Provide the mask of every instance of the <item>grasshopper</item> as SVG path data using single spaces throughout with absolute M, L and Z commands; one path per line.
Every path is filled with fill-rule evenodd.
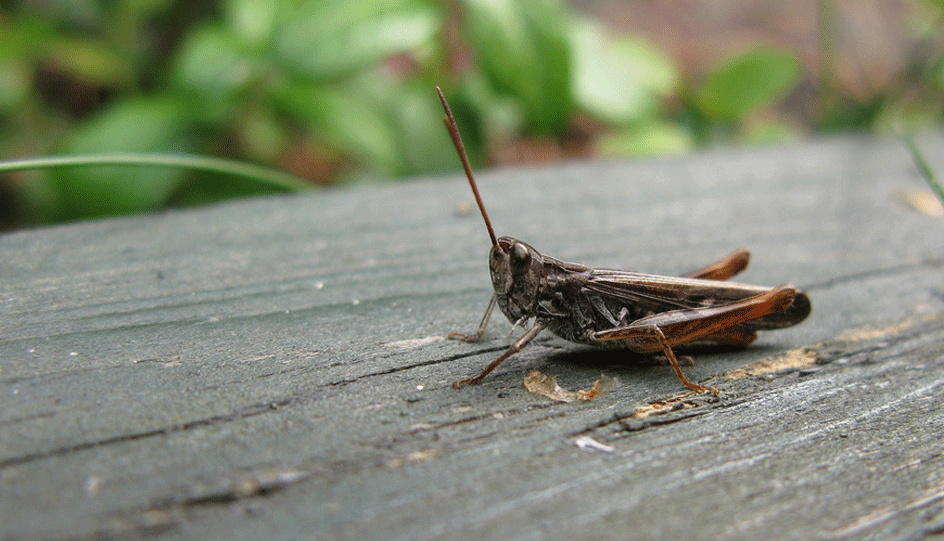
M 495 305 L 517 327 L 533 323 L 509 348 L 476 376 L 455 381 L 452 387 L 478 383 L 504 361 L 527 345 L 545 329 L 569 341 L 607 348 L 625 348 L 639 353 L 664 355 L 681 383 L 693 391 L 718 394 L 717 389 L 693 382 L 685 376 L 672 348 L 697 341 L 708 341 L 744 347 L 757 339 L 756 331 L 784 328 L 802 322 L 811 312 L 811 303 L 806 293 L 788 284 L 772 288 L 725 281 L 746 268 L 750 252 L 741 249 L 708 266 L 679 277 L 595 268 L 543 255 L 527 243 L 507 236 L 496 237 L 476 184 L 454 117 L 441 89 L 436 87 L 445 111 L 444 122 L 456 148 L 491 240 L 489 267 L 494 293 L 475 334 L 450 333 L 448 337 L 473 342 L 482 339 Z

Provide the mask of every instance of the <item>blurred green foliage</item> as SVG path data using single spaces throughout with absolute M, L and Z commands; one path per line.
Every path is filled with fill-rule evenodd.
M 618 156 L 683 152 L 716 141 L 761 141 L 795 136 L 797 128 L 780 114 L 768 114 L 802 82 L 798 59 L 791 52 L 759 46 L 718 65 L 702 80 L 685 80 L 668 55 L 639 38 L 610 35 L 601 24 L 577 16 L 560 0 L 458 0 L 446 3 L 423 0 L 222 0 L 188 3 L 165 0 L 71 0 L 67 2 L 6 2 L 0 10 L 0 159 L 28 156 L 156 152 L 210 155 L 264 164 L 309 178 L 313 184 L 431 174 L 457 169 L 458 163 L 441 123 L 441 111 L 432 87 L 442 85 L 452 103 L 474 163 L 483 165 L 491 147 L 520 137 L 560 137 L 581 125 L 592 131 L 585 153 Z M 0 187 L 17 202 L 4 210 L 27 209 L 21 222 L 36 223 L 139 212 L 288 189 L 286 183 L 164 166 L 144 166 L 58 167 L 0 177 Z M 887 103 L 838 100 L 821 118 L 823 126 L 872 127 L 888 108 Z M 940 99 L 944 72 L 940 55 L 925 74 L 933 90 L 923 100 Z M 934 10 L 942 3 L 928 0 Z

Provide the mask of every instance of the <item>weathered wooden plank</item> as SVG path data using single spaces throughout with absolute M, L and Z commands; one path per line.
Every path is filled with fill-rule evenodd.
M 505 347 L 510 324 L 495 321 L 483 345 L 443 340 L 449 330 L 472 330 L 490 296 L 485 258 L 489 244 L 478 215 L 456 210 L 470 195 L 459 177 L 236 203 L 209 208 L 19 232 L 0 239 L 0 537 L 59 538 L 105 536 L 394 539 L 582 537 L 622 538 L 909 537 L 944 530 L 944 415 L 937 406 L 944 383 L 944 223 L 900 204 L 897 191 L 922 185 L 909 156 L 897 142 L 844 138 L 773 149 L 716 152 L 684 158 L 633 163 L 590 163 L 480 175 L 480 186 L 499 234 L 517 235 L 550 255 L 602 266 L 668 273 L 687 271 L 743 245 L 755 256 L 743 280 L 770 285 L 790 281 L 810 292 L 815 312 L 802 326 L 763 335 L 750 349 L 698 351 L 688 376 L 721 388 L 722 398 L 685 395 L 670 370 L 619 352 L 596 352 L 545 336 L 507 363 L 481 385 L 454 391 L 449 382 L 477 371 Z M 520 382 L 530 367 L 557 375 L 566 388 L 585 387 L 603 372 L 621 381 L 614 391 L 592 404 L 556 404 L 525 391 Z M 573 444 L 582 435 L 611 446 L 613 453 L 590 453 Z M 928 137 L 923 148 L 941 149 L 942 137 Z M 935 168 L 944 171 L 944 156 L 928 152 Z

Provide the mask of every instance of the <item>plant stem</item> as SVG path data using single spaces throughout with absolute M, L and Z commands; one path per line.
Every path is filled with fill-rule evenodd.
M 78 155 L 52 156 L 0 161 L 0 173 L 23 170 L 61 167 L 117 165 L 136 166 L 158 166 L 175 167 L 213 172 L 249 178 L 264 183 L 291 191 L 300 191 L 311 189 L 312 185 L 303 178 L 276 170 L 243 162 L 212 157 L 178 154 L 141 153 Z
M 944 205 L 944 189 L 940 183 L 936 178 L 933 171 L 921 152 L 916 143 L 912 134 L 902 135 L 902 138 L 909 149 L 917 166 L 928 184 Z

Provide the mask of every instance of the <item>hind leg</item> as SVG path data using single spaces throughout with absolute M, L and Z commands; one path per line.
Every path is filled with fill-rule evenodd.
M 718 261 L 700 269 L 688 273 L 682 276 L 689 278 L 693 278 L 713 280 L 727 280 L 745 269 L 749 262 L 750 254 L 748 250 L 744 249 L 738 249 Z
M 592 338 L 602 341 L 621 340 L 629 349 L 642 353 L 663 352 L 680 381 L 687 387 L 698 392 L 708 391 L 717 395 L 717 390 L 691 382 L 683 373 L 671 347 L 703 339 L 732 342 L 738 345 L 752 338 L 753 331 L 744 332 L 736 327 L 742 323 L 784 310 L 792 303 L 796 290 L 792 286 L 784 285 L 751 297 L 719 306 L 662 312 L 635 321 L 627 326 L 594 333 Z

